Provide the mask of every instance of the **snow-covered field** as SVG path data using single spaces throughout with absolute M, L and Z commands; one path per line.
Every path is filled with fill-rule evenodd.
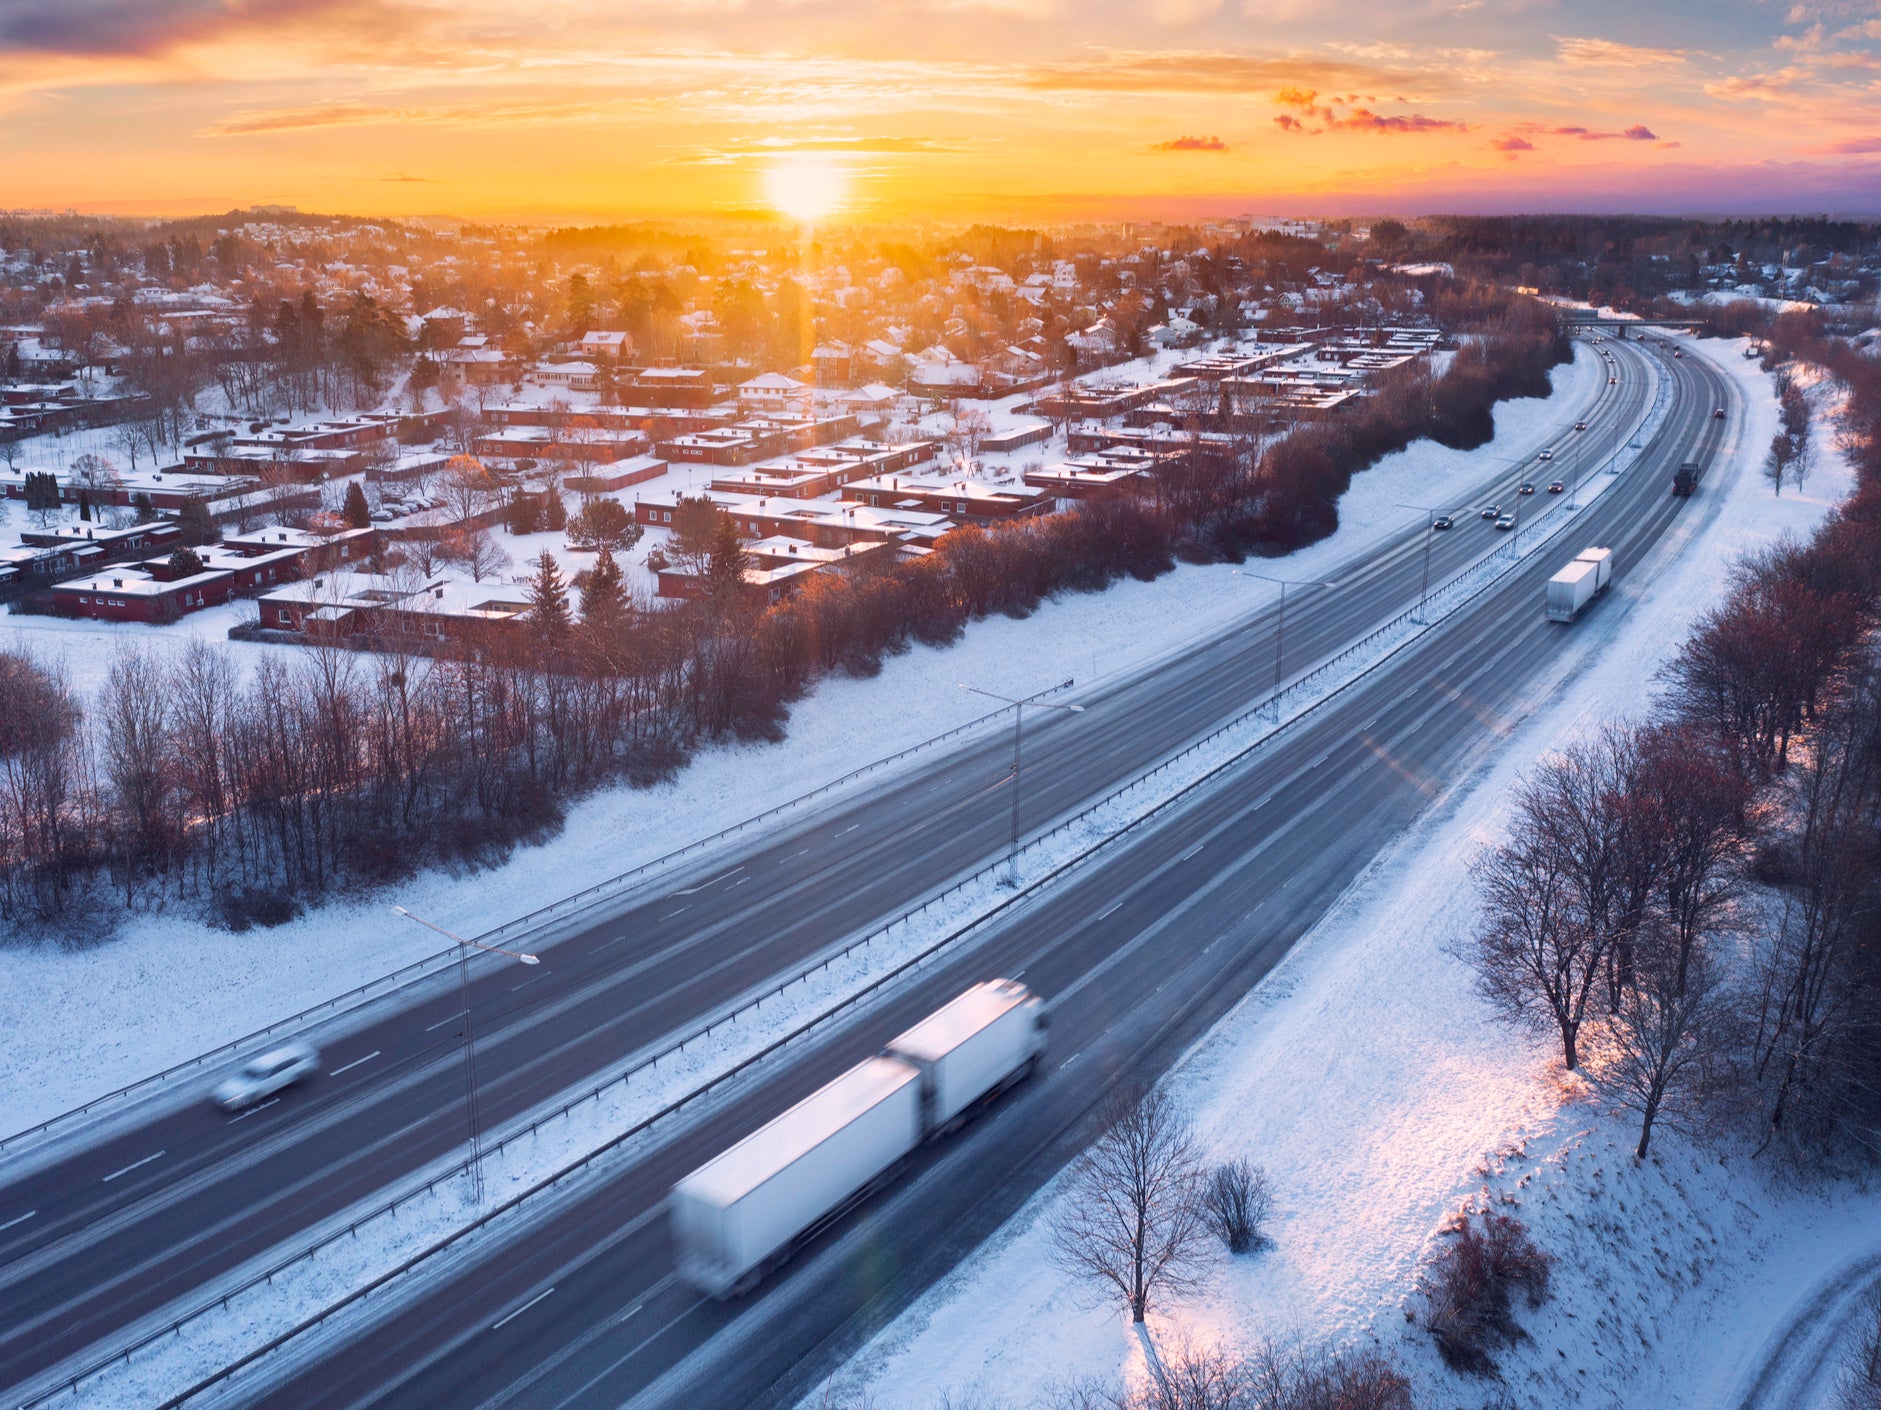
M 1521 1318 L 1533 1337 L 1502 1358 L 1507 1388 L 1518 1405 L 1709 1407 L 1724 1404 L 1783 1311 L 1837 1263 L 1881 1242 L 1881 1196 L 1847 1189 L 1803 1194 L 1768 1181 L 1764 1168 L 1662 1131 L 1646 1164 L 1633 1162 L 1631 1120 L 1606 1113 L 1559 1073 L 1550 1045 L 1496 1024 L 1447 946 L 1471 926 L 1474 900 L 1455 878 L 1505 823 L 1508 791 L 1527 760 L 1611 719 L 1644 713 L 1655 672 L 1699 612 L 1721 595 L 1731 563 L 1743 552 L 1813 526 L 1850 485 L 1845 464 L 1825 462 L 1800 495 L 1773 498 L 1753 462 L 1773 432 L 1775 410 L 1767 379 L 1726 343 L 1711 352 L 1751 395 L 1733 466 L 1717 465 L 1660 552 L 1661 571 L 1617 584 L 1631 610 L 1588 617 L 1552 679 L 1536 683 L 1529 712 L 1495 756 L 1435 804 L 1241 1006 L 1191 1051 L 1167 1081 L 1215 1157 L 1247 1156 L 1266 1168 L 1277 1192 L 1272 1250 L 1222 1264 L 1206 1290 L 1151 1315 L 1153 1336 L 1247 1349 L 1270 1337 L 1378 1344 L 1402 1359 L 1424 1405 L 1487 1404 L 1502 1387 L 1453 1377 L 1404 1314 L 1416 1271 L 1444 1218 L 1468 1200 L 1512 1201 L 1557 1264 L 1554 1300 Z M 1124 1319 L 1054 1268 L 1046 1253 L 1056 1185 L 873 1340 L 809 1405 L 853 1395 L 888 1410 L 915 1410 L 977 1395 L 1023 1407 L 1059 1384 L 1142 1376 L 1143 1350 Z
M 830 679 L 794 708 L 786 743 L 708 750 L 672 782 L 647 790 L 609 789 L 571 808 L 566 828 L 552 841 L 475 875 L 429 872 L 390 893 L 336 901 L 278 929 L 234 934 L 206 927 L 193 913 L 139 914 L 91 945 L 17 944 L 8 951 L 9 984 L 0 989 L 0 1028 L 15 1037 L 0 1050 L 0 1132 L 16 1130 L 437 950 L 435 937 L 388 914 L 393 900 L 451 929 L 471 934 L 623 871 L 984 713 L 984 701 L 956 688 L 960 680 L 1014 695 L 1072 676 L 1083 685 L 1140 670 L 1162 656 L 1248 620 L 1271 604 L 1274 586 L 1217 566 L 1183 566 L 1153 583 L 1124 582 L 1101 594 L 1064 597 L 1021 621 L 1000 617 L 973 624 L 952 649 L 911 649 L 869 680 Z M 1556 369 L 1552 397 L 1504 403 L 1497 411 L 1498 437 L 1477 451 L 1462 454 L 1422 441 L 1359 476 L 1341 503 L 1339 532 L 1288 560 L 1294 575 L 1327 574 L 1423 520 L 1399 504 L 1462 500 L 1507 473 L 1506 459 L 1526 456 L 1599 391 L 1602 363 L 1584 347 L 1571 366 Z M 0 646 L 55 627 L 70 662 L 103 662 L 113 639 L 162 640 L 160 631 L 0 616 Z

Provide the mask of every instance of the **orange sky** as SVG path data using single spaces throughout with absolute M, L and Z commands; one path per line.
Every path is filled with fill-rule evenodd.
M 0 103 L 7 205 L 143 213 L 221 209 L 263 201 L 361 213 L 598 218 L 725 212 L 767 203 L 777 162 L 841 185 L 845 213 L 856 218 L 1052 217 L 1396 209 L 1881 210 L 1881 4 L 1836 0 L 1795 4 L 1512 0 L 912 0 L 275 0 L 0 0 Z

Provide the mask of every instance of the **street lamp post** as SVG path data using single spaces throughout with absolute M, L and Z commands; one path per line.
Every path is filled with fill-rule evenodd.
M 470 1165 L 474 1203 L 480 1205 L 483 1197 L 479 1109 L 468 975 L 468 954 L 472 948 L 507 956 L 531 967 L 540 963 L 537 955 L 504 949 L 461 937 L 434 923 L 417 916 L 402 906 L 392 906 L 393 912 L 446 937 L 458 945 L 460 986 L 460 997 L 463 1008 L 465 1069 L 471 1158 Z
M 1422 579 L 1419 608 L 1420 618 L 1427 604 L 1431 554 L 1435 531 L 1435 520 L 1440 511 L 1432 507 L 1400 502 L 1397 506 L 1418 510 L 1427 514 L 1427 525 L 1424 545 Z
M 1076 713 L 1083 712 L 1086 706 L 1041 700 L 1042 691 L 1026 697 L 1017 698 L 967 685 L 959 682 L 959 689 L 1004 702 L 1014 707 L 1015 717 L 1014 752 L 1009 776 L 1012 783 L 1012 793 L 1008 869 L 1008 886 L 1017 886 L 1017 871 L 1016 860 L 1019 840 L 1021 759 L 1023 708 L 1029 704 Z
M 1275 660 L 1273 696 L 1277 713 L 1282 671 L 1286 594 L 1287 587 L 1333 587 L 1334 583 L 1317 580 L 1289 580 L 1236 568 L 1235 574 L 1259 579 L 1280 585 L 1280 592 L 1275 639 Z

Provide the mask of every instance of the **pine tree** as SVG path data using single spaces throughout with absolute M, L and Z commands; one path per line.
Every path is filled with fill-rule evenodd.
M 559 490 L 551 487 L 545 497 L 543 508 L 543 523 L 545 528 L 559 532 L 565 529 L 568 517 L 565 503 Z
M 627 615 L 628 602 L 622 573 L 610 550 L 603 545 L 583 592 L 582 603 L 584 624 L 595 632 L 604 634 L 613 631 Z
M 92 522 L 92 510 L 88 490 L 81 489 L 79 497 L 79 517 L 82 522 Z
M 716 602 L 729 603 L 742 587 L 748 559 L 735 526 L 728 516 L 721 515 L 705 570 L 705 587 L 707 595 Z
M 192 545 L 214 543 L 220 538 L 218 530 L 209 511 L 207 501 L 193 496 L 185 501 L 177 516 L 183 542 Z
M 168 567 L 175 578 L 183 578 L 197 575 L 205 571 L 205 566 L 200 556 L 191 547 L 181 546 L 174 550 L 168 561 Z
M 368 528 L 371 523 L 371 511 L 361 484 L 356 480 L 349 484 L 344 501 L 343 514 L 349 526 L 353 528 Z
M 516 535 L 527 535 L 538 531 L 541 526 L 541 501 L 534 495 L 526 493 L 516 493 L 505 508 L 505 525 L 509 532 Z
M 131 495 L 130 506 L 133 512 L 134 522 L 138 524 L 148 523 L 157 517 L 151 500 L 148 494 L 141 492 L 136 492 Z
M 571 619 L 568 591 L 558 564 L 552 554 L 545 549 L 536 560 L 536 571 L 529 581 L 528 596 L 532 607 L 531 618 L 541 639 L 551 646 L 559 644 L 568 635 Z
M 28 472 L 25 483 L 26 506 L 30 512 L 57 510 L 60 500 L 56 478 L 51 472 Z

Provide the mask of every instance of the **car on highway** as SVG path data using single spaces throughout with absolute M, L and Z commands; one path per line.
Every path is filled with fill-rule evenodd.
M 1720 407 L 1714 409 L 1713 415 L 1715 419 L 1726 419 L 1726 412 L 1724 408 Z
M 269 1050 L 251 1059 L 213 1089 L 213 1098 L 222 1109 L 233 1111 L 252 1106 L 317 1073 L 321 1067 L 319 1053 L 313 1046 L 302 1042 L 290 1042 Z
M 1617 385 L 1617 377 L 1609 377 L 1609 385 Z
M 1682 358 L 1682 350 L 1675 349 L 1672 355 L 1676 358 Z
M 1577 421 L 1574 425 L 1574 430 L 1578 432 L 1583 432 L 1588 429 L 1586 421 Z
M 1552 449 L 1545 449 L 1538 454 L 1538 459 L 1542 461 L 1550 461 L 1554 458 Z
M 1453 528 L 1453 521 L 1450 515 L 1438 515 L 1431 522 L 1431 529 L 1446 530 Z
M 1534 494 L 1536 490 L 1534 483 L 1525 482 L 1519 485 L 1518 494 L 1526 496 Z
M 1547 487 L 1549 494 L 1559 494 L 1564 492 L 1565 488 L 1564 482 L 1557 480 L 1550 483 Z
M 1495 519 L 1495 529 L 1502 531 L 1512 530 L 1515 526 L 1516 521 L 1513 515 L 1504 514 Z
M 1487 520 L 1493 520 L 1499 517 L 1501 513 L 1499 505 L 1491 504 L 1480 511 L 1480 518 Z

